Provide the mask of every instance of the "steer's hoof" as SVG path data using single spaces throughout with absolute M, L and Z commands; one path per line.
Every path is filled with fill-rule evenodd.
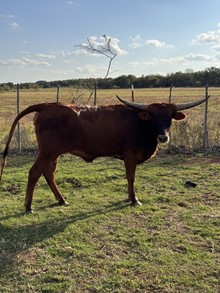
M 25 213 L 28 214 L 33 214 L 35 212 L 31 209 L 26 209 Z
M 131 203 L 131 206 L 135 206 L 138 205 L 142 206 L 142 203 L 138 200 L 136 201 Z
M 59 201 L 59 205 L 63 206 L 61 205 L 65 206 L 68 206 L 70 204 L 66 201 Z

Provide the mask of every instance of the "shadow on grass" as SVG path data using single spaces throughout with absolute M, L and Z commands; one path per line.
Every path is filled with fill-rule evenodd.
M 41 222 L 37 222 L 23 226 L 8 226 L 0 223 L 0 276 L 7 272 L 7 268 L 11 266 L 15 261 L 18 254 L 27 250 L 36 244 L 46 240 L 64 231 L 67 226 L 76 222 L 85 220 L 104 214 L 110 213 L 114 211 L 121 210 L 127 207 L 130 204 L 123 201 L 111 204 L 104 207 L 87 212 L 82 212 L 73 214 L 72 216 L 55 219 L 51 219 L 47 221 Z M 9 216 L 0 218 L 0 220 L 4 220 L 8 219 L 12 217 L 18 218 L 23 217 L 32 217 L 32 215 L 27 215 L 23 213 L 19 213 Z

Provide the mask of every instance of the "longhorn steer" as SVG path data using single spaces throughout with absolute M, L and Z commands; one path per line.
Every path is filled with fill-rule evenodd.
M 88 162 L 92 162 L 96 157 L 109 156 L 120 158 L 124 161 L 128 185 L 128 198 L 132 204 L 140 204 L 134 192 L 134 184 L 136 165 L 144 162 L 154 155 L 156 151 L 158 142 L 165 143 L 169 140 L 168 132 L 172 119 L 181 120 L 185 118 L 185 115 L 179 111 L 194 107 L 206 101 L 208 98 L 203 99 L 192 103 L 180 104 L 155 103 L 150 105 L 128 102 L 118 98 L 123 104 L 106 106 L 93 107 L 70 105 L 65 105 L 61 103 L 45 103 L 33 105 L 22 111 L 15 119 L 12 125 L 3 155 L 2 168 L 1 167 L 0 181 L 5 166 L 10 144 L 16 125 L 21 118 L 29 113 L 36 112 L 34 121 L 39 153 L 34 165 L 30 168 L 26 194 L 25 203 L 26 211 L 31 212 L 31 208 L 34 189 L 39 177 L 43 174 L 55 197 L 61 205 L 66 203 L 65 199 L 59 190 L 56 184 L 54 174 L 56 169 L 58 158 L 61 154 L 68 153 L 78 156 Z

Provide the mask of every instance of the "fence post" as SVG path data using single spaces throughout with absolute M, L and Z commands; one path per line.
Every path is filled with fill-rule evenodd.
M 131 88 L 132 98 L 132 102 L 134 102 L 134 87 L 132 83 Z
M 203 141 L 203 149 L 207 149 L 208 147 L 208 100 L 206 100 L 205 105 L 204 121 L 204 126 Z M 208 96 L 208 85 L 206 85 L 205 90 L 205 95 L 207 99 Z
M 172 91 L 173 85 L 171 83 L 170 88 L 169 99 L 169 103 L 171 103 L 172 99 Z
M 171 103 L 172 99 L 172 90 L 173 86 L 171 83 L 169 91 L 169 103 Z M 168 151 L 170 151 L 171 147 L 171 128 L 169 131 L 169 138 L 168 147 Z
M 18 121 L 17 128 L 17 137 L 18 149 L 18 153 L 21 154 L 21 139 L 20 128 L 20 124 Z M 19 88 L 19 84 L 17 84 L 17 116 L 20 112 L 20 103 Z
M 97 85 L 95 82 L 94 93 L 94 106 L 96 106 L 97 100 Z
M 60 88 L 58 84 L 57 86 L 57 102 L 59 102 L 59 92 Z

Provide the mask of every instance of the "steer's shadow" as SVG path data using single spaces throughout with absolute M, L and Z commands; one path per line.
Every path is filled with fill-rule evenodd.
M 35 222 L 31 224 L 23 226 L 8 226 L 0 223 L 0 275 L 4 274 L 4 273 L 9 265 L 13 265 L 17 255 L 18 254 L 30 248 L 36 244 L 46 240 L 63 231 L 64 231 L 67 226 L 73 223 L 95 217 L 99 215 L 108 213 L 126 208 L 130 204 L 123 201 L 109 205 L 104 208 L 96 209 L 88 212 L 84 212 L 76 213 L 71 216 L 67 217 L 61 217 L 57 219 L 51 219 L 47 221 L 41 222 Z M 24 217 L 24 222 L 27 215 L 23 213 L 18 213 L 13 215 L 0 218 L 0 220 L 6 220 L 11 217 Z

